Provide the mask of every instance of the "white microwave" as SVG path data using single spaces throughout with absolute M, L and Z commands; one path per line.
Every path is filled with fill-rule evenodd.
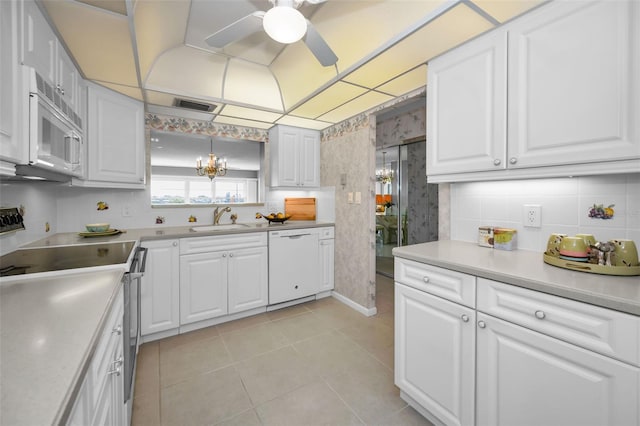
M 32 67 L 24 67 L 24 80 L 28 89 L 29 118 L 28 122 L 29 156 L 28 162 L 29 166 L 55 173 L 79 177 L 83 175 L 84 144 L 81 119 L 65 102 L 60 92 L 47 82 Z

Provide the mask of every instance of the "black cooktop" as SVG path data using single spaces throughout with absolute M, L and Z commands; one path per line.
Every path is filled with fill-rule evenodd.
M 49 247 L 25 249 L 21 249 L 0 257 L 0 276 L 9 276 L 43 272 L 48 272 L 79 268 L 105 266 L 126 263 L 135 244 L 134 242 L 119 242 L 117 243 L 110 243 Z

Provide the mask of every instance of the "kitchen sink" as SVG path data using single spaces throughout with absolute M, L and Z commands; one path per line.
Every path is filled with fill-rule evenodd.
M 204 226 L 192 227 L 191 230 L 197 232 L 203 232 L 222 231 L 238 229 L 245 229 L 250 226 L 247 224 L 224 224 L 220 225 L 214 225 Z

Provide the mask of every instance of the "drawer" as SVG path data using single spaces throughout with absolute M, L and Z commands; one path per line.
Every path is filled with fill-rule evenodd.
M 334 239 L 334 227 L 327 227 L 325 228 L 320 228 L 320 234 L 319 238 L 322 239 Z
M 610 357 L 635 365 L 640 367 L 640 317 L 635 316 L 580 302 L 482 278 L 478 278 L 477 310 L 528 328 Z
M 122 334 L 123 314 L 123 291 L 121 287 L 104 327 L 102 334 L 98 342 L 91 362 L 91 366 L 89 372 L 91 376 L 90 381 L 94 389 L 102 388 L 108 377 L 107 372 L 111 369 L 111 365 L 114 360 L 112 355 L 115 347 L 122 342 L 123 338 Z M 93 391 L 93 400 L 91 406 L 95 406 L 99 393 Z M 120 327 L 119 334 L 116 330 Z
M 476 282 L 476 277 L 474 276 L 402 258 L 395 257 L 395 265 L 394 280 L 401 283 L 417 289 L 472 308 L 475 308 Z
M 226 250 L 263 246 L 267 246 L 267 232 L 254 232 L 256 233 L 231 234 L 215 236 L 184 238 L 180 240 L 180 255 Z

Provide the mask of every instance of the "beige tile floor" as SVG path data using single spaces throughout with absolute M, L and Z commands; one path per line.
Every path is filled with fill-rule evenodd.
M 139 425 L 431 425 L 400 398 L 398 389 L 393 383 L 393 281 L 378 274 L 377 281 L 377 316 L 366 317 L 331 297 L 230 322 L 155 342 L 146 343 L 140 347 L 136 380 L 132 425 Z

